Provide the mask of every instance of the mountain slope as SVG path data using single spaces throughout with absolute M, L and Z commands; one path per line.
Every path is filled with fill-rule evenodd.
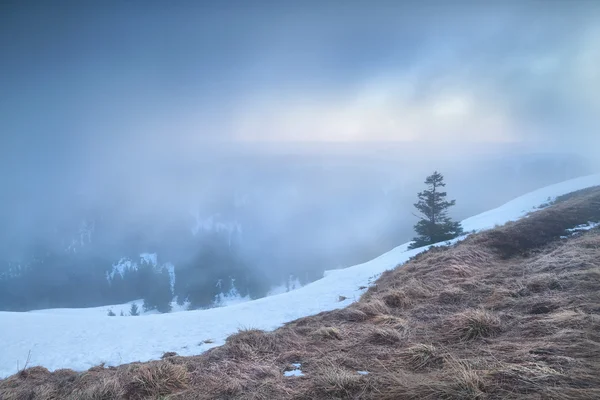
M 284 398 L 341 399 L 351 398 L 378 399 L 596 399 L 600 394 L 600 323 L 600 231 L 597 224 L 578 225 L 600 220 L 600 186 L 561 198 L 560 202 L 504 226 L 473 235 L 453 246 L 434 247 L 411 258 L 402 267 L 385 272 L 358 301 L 348 307 L 295 320 L 272 332 L 244 328 L 229 337 L 224 345 L 194 358 L 165 353 L 163 361 L 124 365 L 117 368 L 100 365 L 82 374 L 69 370 L 59 370 L 53 373 L 42 367 L 26 369 L 0 383 L 0 398 L 5 399 L 133 399 L 140 398 L 202 399 L 227 398 L 260 399 Z
M 23 366 L 28 353 L 31 349 L 30 365 L 43 365 L 51 369 L 67 367 L 81 369 L 103 362 L 116 364 L 159 357 L 163 351 L 176 351 L 181 354 L 194 354 L 224 342 L 226 337 L 241 327 L 265 329 L 274 329 L 286 322 L 322 311 L 345 307 L 363 293 L 360 287 L 367 286 L 373 276 L 395 267 L 423 250 L 405 251 L 405 244 L 368 263 L 342 270 L 332 271 L 323 279 L 296 291 L 230 307 L 169 315 L 154 315 L 141 318 L 108 318 L 26 313 L 0 313 L 0 320 L 5 327 L 0 334 L 0 340 L 4 346 L 1 369 L 4 376 L 14 372 L 18 359 Z M 599 175 L 570 181 L 531 193 L 487 214 L 464 221 L 467 229 L 486 229 L 499 222 L 518 218 L 550 197 L 556 196 L 600 183 Z M 589 216 L 576 214 L 573 220 L 567 220 L 567 227 L 572 227 L 575 222 L 587 222 Z M 487 236 L 483 233 L 466 241 Z M 214 340 L 212 344 L 202 343 L 207 339 Z M 343 301 L 338 301 L 340 296 L 348 297 Z M 216 349 L 216 354 L 227 350 Z M 521 221 L 533 221 L 529 218 Z

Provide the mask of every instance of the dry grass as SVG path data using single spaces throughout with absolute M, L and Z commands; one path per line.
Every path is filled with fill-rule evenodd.
M 366 391 L 368 379 L 354 371 L 347 370 L 333 365 L 319 370 L 318 371 L 314 380 L 314 385 L 313 390 L 319 398 L 353 398 L 359 393 Z
M 377 299 L 372 299 L 365 302 L 359 302 L 356 306 L 357 310 L 361 311 L 369 317 L 377 316 L 383 314 L 388 314 L 390 311 L 389 307 L 381 300 Z
M 462 288 L 458 287 L 451 287 L 451 288 L 444 290 L 440 292 L 437 298 L 437 302 L 443 304 L 459 304 L 469 296 Z
M 138 398 L 142 399 L 152 397 L 164 396 L 186 388 L 189 383 L 189 377 L 187 369 L 184 366 L 172 364 L 167 362 L 154 363 L 135 365 L 130 368 L 134 369 L 131 372 L 132 378 L 125 386 L 126 396 L 131 399 Z
M 455 246 L 431 249 L 414 257 L 402 267 L 384 273 L 363 295 L 359 301 L 346 308 L 292 321 L 274 332 L 245 329 L 228 338 L 225 344 L 194 357 L 182 357 L 166 352 L 163 360 L 105 368 L 102 364 L 82 373 L 66 370 L 52 372 L 40 367 L 29 368 L 0 382 L 0 400 L 149 399 L 195 400 L 222 399 L 430 399 L 600 399 L 600 230 L 593 230 L 563 239 L 564 230 L 591 220 L 600 221 L 600 188 L 567 197 L 522 220 L 472 236 Z M 304 377 L 287 377 L 283 374 L 294 363 L 300 363 Z M 356 371 L 368 371 L 368 375 L 361 375 Z
M 485 390 L 485 382 L 480 373 L 461 363 L 454 361 L 450 363 L 446 363 L 447 369 L 443 372 L 424 375 L 418 374 L 410 374 L 402 371 L 386 374 L 384 388 L 378 398 L 388 400 L 420 399 L 429 400 L 476 400 L 487 398 Z
M 331 339 L 338 340 L 342 340 L 342 335 L 339 329 L 335 327 L 323 327 L 318 329 L 312 333 L 312 336 L 319 339 L 324 339 L 326 340 Z
M 502 329 L 502 324 L 500 318 L 491 312 L 483 310 L 468 310 L 464 312 L 450 316 L 446 322 L 446 332 L 445 336 L 450 340 L 469 341 L 481 338 L 486 338 L 498 335 Z
M 379 325 L 388 326 L 401 331 L 408 331 L 408 324 L 406 320 L 402 318 L 391 315 L 382 315 L 375 316 L 372 321 L 375 325 Z
M 385 327 L 376 327 L 372 328 L 369 336 L 369 342 L 373 344 L 384 345 L 388 345 L 395 344 L 403 340 L 404 336 L 403 333 L 393 328 Z
M 417 344 L 405 349 L 400 355 L 404 363 L 413 371 L 420 371 L 438 368 L 442 366 L 443 362 L 443 358 L 441 352 L 434 345 L 421 344 Z
M 109 400 L 125 398 L 126 392 L 122 384 L 115 378 L 104 378 L 80 390 L 75 391 L 69 398 L 69 400 Z
M 393 291 L 388 293 L 383 296 L 383 300 L 386 305 L 390 307 L 395 308 L 405 309 L 413 305 L 414 300 L 403 291 Z
M 349 321 L 352 322 L 361 322 L 366 321 L 369 317 L 365 312 L 358 309 L 352 308 L 350 307 L 343 310 L 340 310 L 340 314 L 343 320 Z

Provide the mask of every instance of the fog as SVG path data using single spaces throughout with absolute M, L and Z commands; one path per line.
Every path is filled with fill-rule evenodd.
M 427 175 L 437 169 L 446 176 L 448 196 L 458 202 L 450 214 L 457 220 L 491 208 L 535 188 L 599 170 L 600 127 L 600 5 L 595 2 L 490 1 L 440 2 L 307 2 L 297 3 L 224 1 L 217 5 L 191 1 L 43 2 L 4 1 L 0 6 L 0 260 L 23 262 L 34 245 L 66 250 L 83 232 L 93 230 L 93 251 L 115 261 L 137 252 L 157 252 L 163 261 L 186 262 L 197 245 L 189 240 L 197 230 L 224 230 L 235 236 L 246 259 L 276 284 L 281 276 L 311 271 L 306 280 L 316 279 L 322 271 L 364 261 L 412 238 L 413 205 Z

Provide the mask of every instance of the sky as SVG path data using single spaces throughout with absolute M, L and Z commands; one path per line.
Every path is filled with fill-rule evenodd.
M 591 158 L 600 144 L 600 2 L 591 0 L 505 1 L 233 1 L 1 1 L 0 8 L 0 177 L 6 203 L 27 204 L 26 212 L 44 202 L 63 205 L 59 194 L 64 188 L 84 187 L 89 196 L 139 186 L 184 192 L 196 178 L 185 166 L 205 162 L 201 168 L 224 171 L 230 161 L 212 162 L 214 154 L 244 146 L 258 150 L 300 148 L 300 143 L 314 143 L 314 150 L 331 143 L 364 149 L 373 144 L 395 142 L 407 145 L 413 159 L 433 148 L 465 158 L 481 147 L 570 152 Z M 144 197 L 160 202 L 161 193 L 145 190 Z
M 287 2 L 265 1 L 248 2 L 158 1 L 52 2 L 2 1 L 0 16 L 2 120 L 5 141 L 28 147 L 33 141 L 43 148 L 85 146 L 89 152 L 116 142 L 129 148 L 144 140 L 157 142 L 160 148 L 166 136 L 176 149 L 197 149 L 204 140 L 258 141 L 454 141 L 513 142 L 542 139 L 562 142 L 566 136 L 583 140 L 598 132 L 591 129 L 600 108 L 600 78 L 597 63 L 600 58 L 600 4 L 593 1 L 548 1 L 431 1 L 419 2 L 361 1 Z

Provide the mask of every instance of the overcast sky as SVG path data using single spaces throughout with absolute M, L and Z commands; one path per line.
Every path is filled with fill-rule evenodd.
M 456 154 L 467 172 L 474 145 L 491 148 L 573 152 L 590 157 L 600 146 L 600 0 L 360 1 L 247 1 L 158 1 L 148 0 L 50 1 L 0 0 L 0 224 L 10 236 L 19 229 L 26 238 L 44 216 L 66 217 L 73 214 L 73 193 L 79 190 L 101 205 L 111 196 L 118 206 L 136 196 L 136 211 L 144 201 L 156 216 L 165 214 L 154 203 L 187 204 L 181 198 L 200 190 L 199 197 L 208 198 L 227 177 L 228 162 L 210 162 L 215 149 L 251 144 L 253 149 L 299 148 L 297 142 L 332 142 L 366 149 L 365 142 L 400 141 L 406 157 L 396 157 L 406 165 L 423 155 L 423 165 L 407 167 L 385 166 L 401 179 L 420 181 L 422 171 L 435 168 L 430 156 L 433 144 L 443 153 Z M 253 185 L 260 186 L 258 181 L 288 170 L 236 161 Z M 294 218 L 311 201 L 301 196 L 296 204 L 279 204 Z M 185 168 L 199 161 L 206 161 L 200 168 Z
M 470 2 L 324 1 L 283 2 L 275 1 L 160 1 L 36 2 L 3 0 L 0 7 L 2 139 L 30 144 L 29 138 L 48 149 L 56 146 L 83 143 L 93 148 L 118 136 L 122 140 L 169 136 L 189 150 L 199 139 L 345 141 L 368 140 L 415 140 L 516 141 L 569 136 L 570 141 L 598 133 L 588 130 L 600 108 L 600 3 L 593 1 L 474 1 Z
M 159 160 L 176 162 L 208 156 L 207 142 L 248 143 L 309 141 L 351 143 L 371 141 L 446 143 L 448 153 L 470 143 L 523 143 L 539 151 L 560 149 L 590 155 L 600 144 L 600 2 L 591 0 L 503 1 L 209 1 L 4 1 L 0 2 L 0 152 L 3 174 L 13 185 L 55 172 L 67 179 L 100 176 L 112 169 L 115 175 Z

